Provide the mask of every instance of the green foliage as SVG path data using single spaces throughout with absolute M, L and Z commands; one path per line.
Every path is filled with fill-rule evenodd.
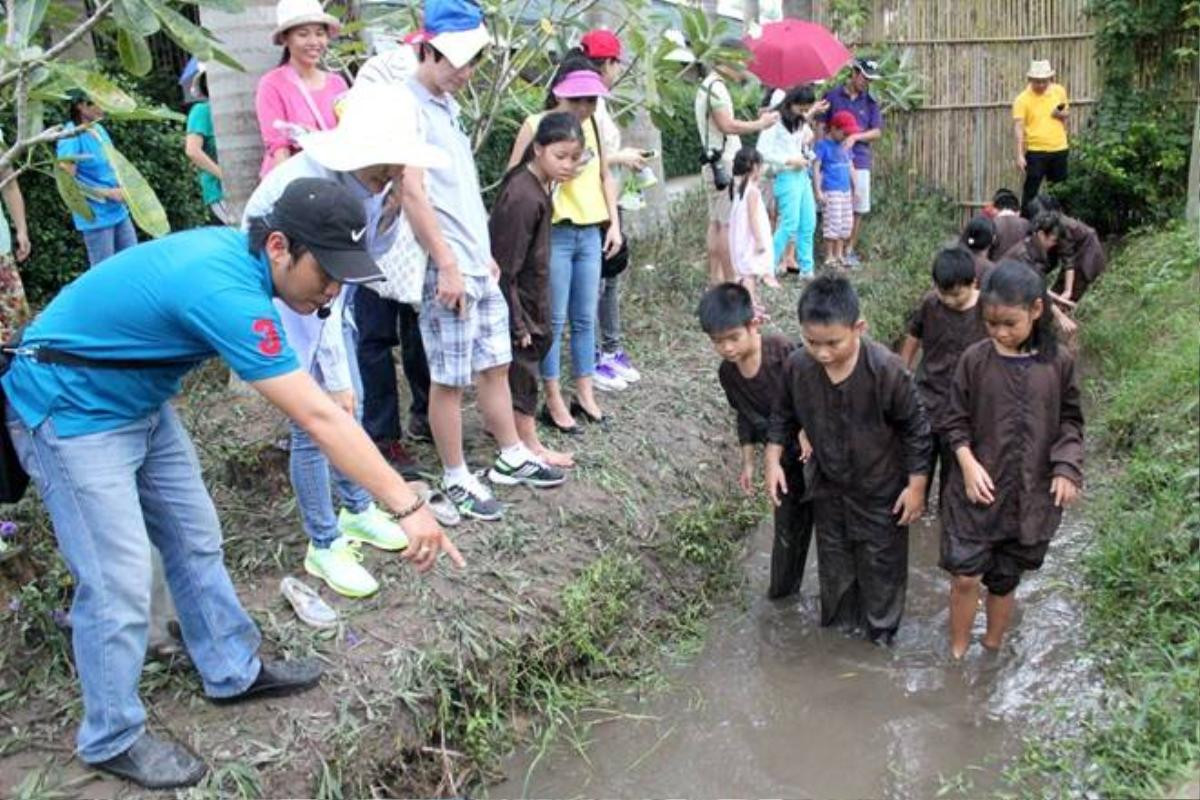
M 1196 92 L 1197 36 L 1200 32 L 1200 3 L 1195 0 L 1092 0 L 1087 10 L 1096 27 L 1096 49 L 1102 68 L 1101 100 L 1085 131 L 1072 142 L 1069 179 L 1053 189 L 1073 215 L 1086 219 L 1103 234 L 1117 234 L 1179 216 L 1186 199 L 1187 174 L 1193 128 L 1192 110 Z

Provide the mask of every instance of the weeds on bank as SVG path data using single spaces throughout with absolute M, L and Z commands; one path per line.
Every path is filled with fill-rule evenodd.
M 1090 487 L 1089 515 L 1095 527 L 1095 543 L 1083 560 L 1091 641 L 1109 688 L 1106 705 L 1073 742 L 1032 745 L 1009 776 L 1019 791 L 1047 776 L 1058 781 L 1051 793 L 1074 794 L 1082 787 L 1110 797 L 1163 796 L 1187 769 L 1200 761 L 1200 605 L 1200 469 L 1197 464 L 1197 443 L 1200 432 L 1200 329 L 1196 324 L 1195 300 L 1200 290 L 1200 244 L 1183 225 L 1131 237 L 1120 250 L 1103 279 L 1081 309 L 1085 363 L 1091 376 L 1087 384 L 1094 416 L 1088 426 L 1114 469 Z

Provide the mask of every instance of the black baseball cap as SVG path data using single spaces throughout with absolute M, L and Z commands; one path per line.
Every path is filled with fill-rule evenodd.
M 321 268 L 332 278 L 342 283 L 357 284 L 381 280 L 385 277 L 366 250 L 368 222 L 360 200 L 337 182 L 322 178 L 299 178 L 289 183 L 271 211 L 269 221 L 270 227 L 283 233 L 292 241 L 300 243 L 310 250 Z
M 862 58 L 857 58 L 854 63 L 854 69 L 862 74 L 869 80 L 876 80 L 880 78 L 879 67 L 878 62 L 872 59 Z

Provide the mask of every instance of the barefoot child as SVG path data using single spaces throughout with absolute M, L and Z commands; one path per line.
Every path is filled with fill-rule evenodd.
M 934 259 L 932 274 L 935 289 L 927 294 L 909 320 L 907 335 L 900 351 L 900 357 L 909 370 L 913 369 L 919 350 L 923 353 L 917 377 L 917 384 L 933 431 L 930 479 L 936 466 L 940 461 L 939 488 L 943 493 L 953 456 L 945 447 L 941 424 L 946 398 L 958 359 L 968 346 L 988 336 L 976 306 L 979 295 L 976 279 L 976 262 L 968 251 L 960 247 L 949 247 L 940 251 Z
M 735 156 L 732 169 L 733 181 L 729 189 L 732 201 L 729 228 L 729 239 L 731 259 L 740 284 L 750 293 L 756 311 L 761 317 L 763 310 L 757 289 L 757 282 L 760 277 L 769 285 L 780 286 L 773 276 L 774 263 L 771 248 L 771 229 L 759 182 L 764 163 L 762 155 L 753 147 L 748 146 L 740 149 Z
M 863 630 L 873 641 L 889 644 L 898 629 L 904 606 L 908 553 L 907 526 L 923 514 L 931 447 L 929 424 L 913 380 L 898 357 L 879 344 L 862 338 L 867 324 L 860 318 L 858 296 L 844 277 L 821 276 L 804 290 L 797 309 L 805 348 L 794 352 L 786 362 L 782 396 L 773 408 L 766 457 L 766 489 L 778 507 L 795 488 L 789 484 L 781 460 L 785 449 L 803 428 L 802 458 L 816 461 L 812 489 L 820 577 L 822 624 Z
M 826 250 L 825 263 L 827 267 L 841 266 L 844 262 L 846 243 L 852 233 L 853 223 L 853 202 L 851 164 L 850 156 L 842 144 L 848 135 L 860 132 L 854 114 L 848 111 L 840 111 L 833 115 L 827 126 L 827 138 L 818 141 L 814 149 L 813 176 L 815 199 L 822 210 L 823 220 L 823 235 Z
M 729 403 L 737 414 L 737 431 L 741 454 L 741 469 L 738 482 L 745 495 L 753 494 L 756 444 L 766 444 L 772 406 L 782 394 L 785 363 L 798 346 L 783 335 L 762 335 L 749 292 L 739 284 L 725 283 L 710 289 L 701 300 L 698 310 L 700 324 L 723 361 L 718 370 L 718 376 Z M 792 438 L 785 446 L 781 464 L 789 489 L 774 514 L 775 533 L 771 559 L 771 576 L 767 596 L 772 599 L 785 597 L 799 590 L 810 544 L 812 525 L 812 507 L 805 496 L 803 471 L 796 440 Z
M 981 583 L 987 587 L 987 629 L 982 644 L 993 651 L 1000 647 L 1014 611 L 1014 593 L 1023 571 L 1039 569 L 1065 508 L 1077 499 L 1083 479 L 1083 419 L 1073 357 L 1057 341 L 1055 324 L 1049 313 L 1051 302 L 1042 277 L 1025 264 L 1005 260 L 986 276 L 979 301 L 989 338 L 969 347 L 958 363 L 952 383 L 945 422 L 945 436 L 957 459 L 942 504 L 941 566 L 951 573 L 950 612 L 950 645 L 953 658 L 962 658 L 967 650 Z
M 583 152 L 583 131 L 576 117 L 563 111 L 543 115 L 524 157 L 504 178 L 489 221 L 492 254 L 500 268 L 500 287 L 509 304 L 514 357 L 508 373 L 517 432 L 524 445 L 538 458 L 553 466 L 574 466 L 572 455 L 547 449 L 537 435 L 535 419 L 540 376 L 539 365 L 551 346 L 549 268 L 551 217 L 550 187 L 573 178 Z

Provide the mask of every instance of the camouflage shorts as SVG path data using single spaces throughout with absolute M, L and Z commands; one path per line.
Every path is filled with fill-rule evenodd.
M 17 265 L 12 253 L 0 254 L 0 342 L 7 342 L 14 332 L 30 318 L 30 312 Z

